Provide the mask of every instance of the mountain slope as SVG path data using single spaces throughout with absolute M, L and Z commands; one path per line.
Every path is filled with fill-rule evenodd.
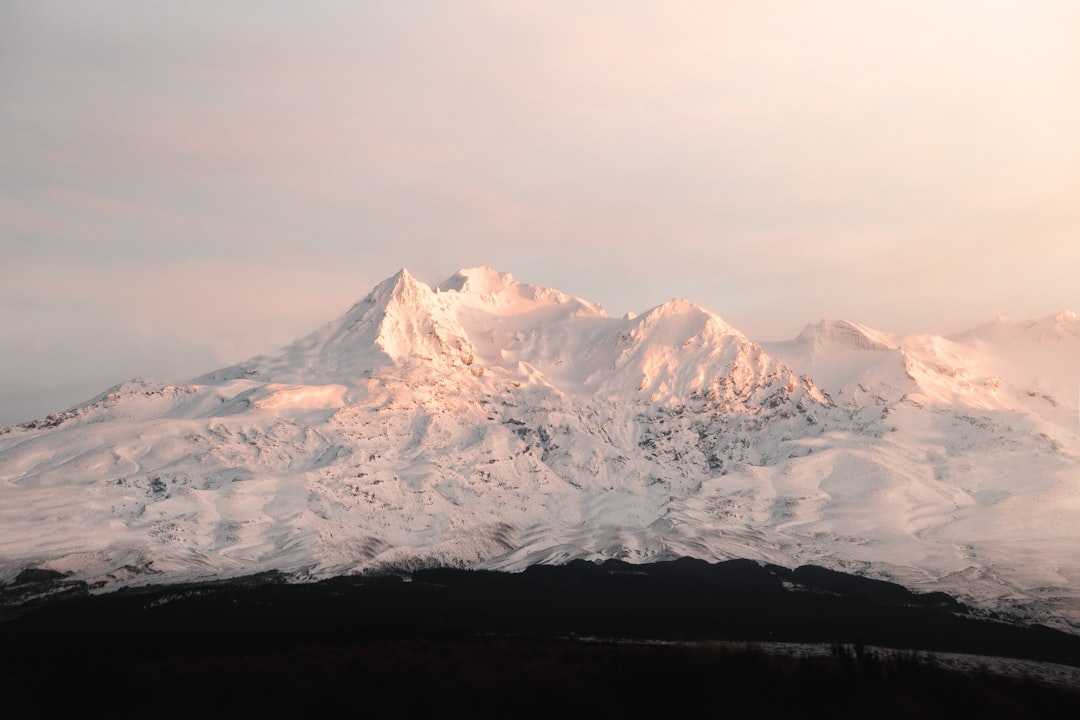
M 149 380 L 131 381 L 69 411 L 0 432 L 0 580 L 29 567 L 45 567 L 106 584 L 201 578 L 278 569 L 303 577 L 440 564 L 510 568 L 581 558 L 749 557 L 791 566 L 811 562 L 947 590 L 972 603 L 1025 609 L 1041 618 L 1080 619 L 1080 561 L 1073 558 L 1080 517 L 1077 435 L 1064 416 L 1077 396 L 1050 395 L 1053 412 L 1043 413 L 1030 380 L 1013 372 L 987 332 L 948 340 L 932 336 L 896 337 L 848 322 L 820 322 L 789 343 L 757 344 L 704 308 L 678 298 L 633 318 L 608 318 L 600 306 L 487 269 L 473 267 L 432 288 L 401 270 L 337 319 L 272 356 L 261 356 L 177 386 Z M 1014 348 L 1030 341 L 1007 333 Z

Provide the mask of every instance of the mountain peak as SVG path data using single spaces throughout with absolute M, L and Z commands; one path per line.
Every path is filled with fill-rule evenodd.
M 478 266 L 469 268 L 462 268 L 438 286 L 439 291 L 453 291 L 474 294 L 503 292 L 518 284 L 510 272 L 499 272 L 488 266 Z
M 461 270 L 437 291 L 401 269 L 345 314 L 271 356 L 259 356 L 180 387 L 142 379 L 112 389 L 89 404 L 14 428 L 0 428 L 0 510 L 4 531 L 0 581 L 9 583 L 28 567 L 74 572 L 73 581 L 129 584 L 278 570 L 306 578 L 441 564 L 519 569 L 538 560 L 618 556 L 644 561 L 672 552 L 716 559 L 752 551 L 757 558 L 874 569 L 866 558 L 872 546 L 884 573 L 909 572 L 921 582 L 956 583 L 971 598 L 1018 598 L 1026 618 L 1065 608 L 1080 622 L 1080 567 L 1073 551 L 1080 540 L 1080 506 L 1075 501 L 1080 438 L 1075 429 L 1080 323 L 1070 312 L 1003 326 L 964 345 L 934 335 L 894 336 L 845 321 L 821 321 L 793 340 L 762 347 L 696 303 L 676 297 L 633 319 L 606 318 L 596 305 L 483 267 Z M 1063 341 L 1041 342 L 1052 329 Z M 976 538 L 958 551 L 957 538 Z
M 657 306 L 648 312 L 649 315 L 660 315 L 664 316 L 698 312 L 707 314 L 711 314 L 709 311 L 697 303 L 688 299 L 680 297 L 675 297 Z
M 884 351 L 896 349 L 897 345 L 886 334 L 863 325 L 845 320 L 835 320 L 823 319 L 815 324 L 808 324 L 796 339 L 797 344 L 819 347 L 833 346 L 859 350 Z
M 384 304 L 394 300 L 410 303 L 417 301 L 426 296 L 432 294 L 431 288 L 413 277 L 406 269 L 402 268 L 396 273 L 380 283 L 373 289 L 368 298 L 372 304 Z
M 669 300 L 639 316 L 635 317 L 636 333 L 640 335 L 648 329 L 653 335 L 661 328 L 674 335 L 690 337 L 705 333 L 715 336 L 733 335 L 742 338 L 743 334 L 726 323 L 719 315 L 696 303 L 687 299 L 678 297 Z
M 438 293 L 456 293 L 462 305 L 500 314 L 514 314 L 527 311 L 543 305 L 566 305 L 578 313 L 593 316 L 605 317 L 606 313 L 600 305 L 564 293 L 553 288 L 539 286 L 517 281 L 510 272 L 501 272 L 487 266 L 460 269 L 437 287 Z
M 959 340 L 968 340 L 976 338 L 986 341 L 1020 341 L 1037 342 L 1061 340 L 1069 338 L 1080 338 L 1080 320 L 1074 311 L 1064 310 L 1055 314 L 1025 321 L 1016 321 L 1000 315 L 995 321 L 980 326 L 956 336 Z

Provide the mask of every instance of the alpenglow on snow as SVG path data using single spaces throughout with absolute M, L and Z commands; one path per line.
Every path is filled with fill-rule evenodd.
M 463 270 L 432 288 L 401 270 L 339 318 L 283 349 L 176 385 L 141 378 L 122 384 L 77 407 L 0 431 L 0 581 L 8 582 L 28 567 L 53 569 L 105 587 L 241 575 L 275 568 L 298 579 L 443 565 L 517 570 L 532 564 L 615 557 L 639 562 L 685 556 L 715 560 L 738 557 L 787 565 L 813 563 L 950 593 L 973 605 L 1024 611 L 1044 622 L 1080 626 L 1080 442 L 1077 420 L 1080 321 L 1069 312 L 1026 323 L 1000 320 L 954 337 L 893 335 L 847 321 L 820 321 L 787 342 L 758 344 L 695 302 L 676 298 L 637 316 L 610 318 L 599 305 L 483 267 Z

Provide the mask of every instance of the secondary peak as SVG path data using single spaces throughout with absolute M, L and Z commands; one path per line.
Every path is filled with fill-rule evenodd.
M 456 291 L 464 293 L 479 294 L 503 291 L 517 284 L 510 272 L 499 272 L 488 266 L 478 266 L 458 270 L 455 274 L 439 285 L 438 289 L 442 291 Z

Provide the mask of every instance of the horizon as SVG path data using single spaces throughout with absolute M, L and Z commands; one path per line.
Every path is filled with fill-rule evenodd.
M 1062 0 L 912 3 L 689 2 L 668 8 L 646 3 L 498 2 L 246 3 L 213 8 L 120 0 L 45 5 L 17 0 L 0 9 L 0 251 L 0 378 L 0 426 L 30 420 L 75 404 L 135 375 L 179 381 L 283 346 L 339 315 L 400 266 L 428 284 L 479 263 L 602 305 L 615 318 L 683 296 L 713 311 L 757 342 L 788 339 L 819 319 L 849 320 L 895 334 L 956 334 L 1003 317 L 1024 321 L 1079 310 L 1074 269 L 1080 266 L 1080 85 L 1080 5 Z

